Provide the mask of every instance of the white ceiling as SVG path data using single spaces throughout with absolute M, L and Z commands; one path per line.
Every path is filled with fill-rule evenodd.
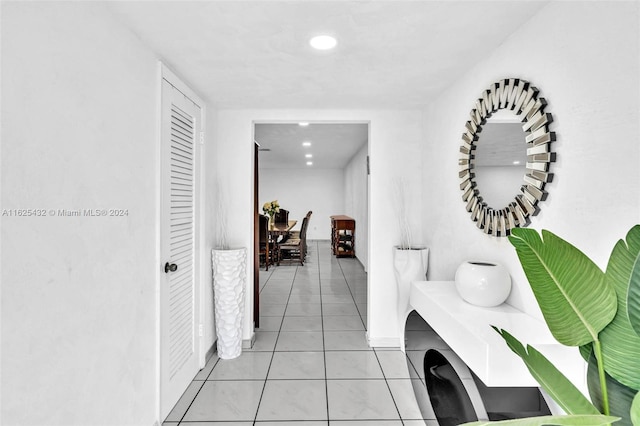
M 421 108 L 497 46 L 548 2 L 533 1 L 456 1 L 334 1 L 241 1 L 125 1 L 107 2 L 121 21 L 133 31 L 204 98 L 220 108 Z M 333 34 L 338 40 L 338 47 L 330 52 L 315 52 L 308 44 L 309 37 L 319 33 Z
M 368 123 L 311 123 L 304 128 L 295 123 L 264 123 L 255 125 L 255 140 L 260 144 L 259 163 L 259 168 L 307 168 L 306 161 L 313 161 L 313 168 L 330 169 L 343 169 L 349 161 L 368 141 Z M 301 144 L 306 141 L 310 142 L 312 146 L 306 147 Z M 306 158 L 304 154 L 311 154 L 313 158 Z
M 323 1 L 244 1 L 240 0 L 162 1 L 125 1 L 106 2 L 119 21 L 129 28 L 214 108 L 287 109 L 393 109 L 422 108 L 498 46 L 513 32 L 548 2 L 523 0 L 491 1 L 426 0 L 362 1 L 331 0 Z M 318 168 L 324 155 L 343 153 L 342 163 L 355 152 L 362 142 L 358 139 L 336 151 L 335 143 L 316 143 L 314 147 Z M 322 33 L 335 35 L 339 45 L 330 52 L 315 51 L 307 44 L 310 37 Z M 282 130 L 296 144 L 303 136 Z M 265 135 L 262 142 L 266 148 L 276 140 L 268 142 Z M 346 132 L 344 125 L 335 127 L 336 132 Z M 294 155 L 293 164 L 298 164 L 300 159 Z M 264 164 L 271 164 L 264 154 Z

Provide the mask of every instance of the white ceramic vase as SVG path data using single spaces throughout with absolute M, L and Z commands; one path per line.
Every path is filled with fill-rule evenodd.
M 212 260 L 214 280 L 214 306 L 218 356 L 222 359 L 232 359 L 238 357 L 242 351 L 242 322 L 244 313 L 246 277 L 246 271 L 247 251 L 245 247 L 240 249 L 220 250 L 216 249 L 212 250 Z
M 456 271 L 455 278 L 455 282 L 456 288 L 462 299 L 471 304 L 483 307 L 491 307 L 501 305 L 508 297 L 511 290 L 511 279 L 509 273 L 503 265 L 494 262 L 472 261 L 466 261 L 460 265 Z
M 400 345 L 403 352 L 405 351 L 405 341 L 404 336 L 406 320 L 412 309 L 409 302 L 411 283 L 414 281 L 425 281 L 428 267 L 428 248 L 424 247 L 419 247 L 403 248 L 396 246 L 394 250 L 394 270 L 397 286 L 397 308 L 399 331 Z

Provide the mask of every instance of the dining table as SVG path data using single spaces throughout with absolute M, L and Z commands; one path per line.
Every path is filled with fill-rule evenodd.
M 290 220 L 286 223 L 277 223 L 269 224 L 269 227 L 268 231 L 270 239 L 277 240 L 277 237 L 287 235 L 291 230 L 297 223 L 297 220 Z

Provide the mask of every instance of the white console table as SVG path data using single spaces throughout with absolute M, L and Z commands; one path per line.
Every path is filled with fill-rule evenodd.
M 412 283 L 409 303 L 487 386 L 538 386 L 521 359 L 509 349 L 502 337 L 492 329 L 491 325 L 507 330 L 525 345 L 530 344 L 542 353 L 582 391 L 586 392 L 585 374 L 586 366 L 577 349 L 561 345 L 554 339 L 545 323 L 507 304 L 491 308 L 478 307 L 465 302 L 458 294 L 453 281 L 421 281 Z

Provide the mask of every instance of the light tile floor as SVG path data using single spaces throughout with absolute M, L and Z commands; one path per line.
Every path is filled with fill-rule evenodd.
M 404 354 L 398 350 L 372 348 L 368 346 L 365 333 L 366 319 L 367 276 L 357 259 L 333 257 L 328 241 L 309 241 L 308 261 L 302 267 L 285 263 L 260 272 L 260 328 L 256 330 L 256 341 L 251 349 L 244 349 L 241 356 L 233 360 L 220 360 L 215 354 L 197 376 L 164 422 L 164 426 L 280 425 L 327 426 L 398 426 L 437 425 L 436 420 L 424 420 L 415 399 L 411 381 L 417 377 L 416 371 L 409 372 Z

